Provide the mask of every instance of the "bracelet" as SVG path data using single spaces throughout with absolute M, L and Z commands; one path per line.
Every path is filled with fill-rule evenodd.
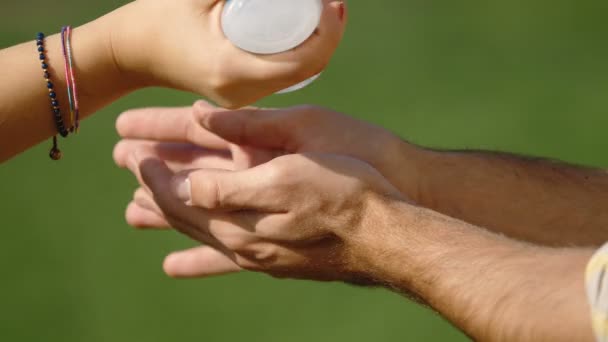
M 37 49 L 39 53 L 39 58 L 44 74 L 43 74 L 49 94 L 54 121 L 58 132 L 63 137 L 67 137 L 69 133 L 64 124 L 59 102 L 55 93 L 50 72 L 49 72 L 46 58 L 45 41 L 45 35 L 42 33 L 38 33 L 36 38 Z M 62 155 L 61 151 L 58 148 L 57 139 L 57 135 L 53 135 L 53 146 L 49 154 L 52 160 L 57 160 L 61 159 Z
M 64 26 L 61 31 L 61 37 L 64 59 L 66 81 L 68 98 L 70 107 L 70 117 L 72 125 L 70 129 L 71 132 L 78 132 L 79 126 L 80 126 L 78 94 L 77 89 L 71 45 L 72 27 L 70 26 Z

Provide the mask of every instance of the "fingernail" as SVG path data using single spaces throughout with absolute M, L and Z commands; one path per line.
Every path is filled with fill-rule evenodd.
M 187 204 L 191 202 L 191 184 L 190 180 L 187 175 L 179 175 L 174 179 L 174 183 L 173 188 L 176 196 L 183 202 Z
M 339 5 L 339 16 L 340 20 L 343 20 L 344 18 L 346 9 L 345 8 L 345 4 L 342 0 Z
M 194 107 L 198 109 L 204 109 L 210 107 L 209 103 L 203 100 L 199 100 L 195 102 Z

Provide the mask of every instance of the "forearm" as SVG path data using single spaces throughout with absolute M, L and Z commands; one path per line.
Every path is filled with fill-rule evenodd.
M 588 245 L 599 245 L 608 240 L 608 230 L 602 228 L 608 226 L 608 210 L 604 207 L 608 200 L 608 173 L 603 170 L 572 166 L 562 163 L 489 152 L 445 152 L 426 150 L 403 144 L 400 156 L 402 165 L 415 164 L 414 171 L 401 175 L 402 187 L 408 190 L 420 205 L 515 238 L 541 244 L 557 246 Z
M 370 262 L 366 269 L 373 270 L 371 277 L 404 292 L 412 292 L 475 340 L 486 341 L 592 341 L 590 313 L 585 296 L 584 279 L 585 266 L 594 251 L 581 249 L 558 249 L 533 246 L 496 235 L 454 219 L 423 209 L 398 204 L 386 209 L 386 217 L 390 217 L 380 230 L 369 236 L 371 247 L 366 253 Z
M 3 81 L 0 85 L 0 162 L 5 160 L 57 133 L 52 113 L 48 90 L 44 78 L 35 42 L 33 41 L 0 51 L 0 65 L 3 65 Z M 114 62 L 110 34 L 114 19 L 107 16 L 73 30 L 72 46 L 80 106 L 81 117 L 85 117 L 135 88 L 133 79 L 123 77 Z M 60 36 L 56 34 L 46 38 L 45 45 L 47 62 L 54 87 L 66 125 L 70 124 L 69 115 L 69 106 L 63 56 Z

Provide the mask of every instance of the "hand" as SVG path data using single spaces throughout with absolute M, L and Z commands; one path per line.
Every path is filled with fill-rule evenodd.
M 157 152 L 148 148 L 140 148 L 133 153 L 129 167 L 148 191 L 142 191 L 138 203 L 166 220 L 177 230 L 209 246 L 172 254 L 166 259 L 165 270 L 170 276 L 183 277 L 221 274 L 242 269 L 268 273 L 273 276 L 319 280 L 365 281 L 364 257 L 369 248 L 365 243 L 381 229 L 385 217 L 381 208 L 385 203 L 402 197 L 396 189 L 369 165 L 349 157 L 321 154 L 306 154 L 281 156 L 254 168 L 238 171 L 203 169 L 173 173 L 157 156 Z
M 417 167 L 425 151 L 404 142 L 398 137 L 386 130 L 333 111 L 313 106 L 303 106 L 284 109 L 247 109 L 228 111 L 214 107 L 203 101 L 199 101 L 191 108 L 153 108 L 125 112 L 117 121 L 117 129 L 123 140 L 115 148 L 115 160 L 119 166 L 126 167 L 128 154 L 142 145 L 154 145 L 158 156 L 177 169 L 196 168 L 246 169 L 268 161 L 280 155 L 295 153 L 325 153 L 345 155 L 364 161 L 375 168 L 403 193 L 413 200 L 417 201 L 420 176 Z
M 111 14 L 115 17 L 111 37 L 116 63 L 123 72 L 149 86 L 165 86 L 201 94 L 226 107 L 240 107 L 304 80 L 318 73 L 327 65 L 343 34 L 346 22 L 343 11 L 339 8 L 344 5 L 342 1 L 324 0 L 325 7 L 320 24 L 315 34 L 300 46 L 288 52 L 275 55 L 256 55 L 241 50 L 228 41 L 221 30 L 220 19 L 224 0 L 137 0 Z
M 400 166 L 394 152 L 402 144 L 401 140 L 385 130 L 328 110 L 312 107 L 300 107 L 278 110 L 255 110 L 223 111 L 201 101 L 191 108 L 153 108 L 130 111 L 121 115 L 117 122 L 117 130 L 124 139 L 115 147 L 114 158 L 119 166 L 126 167 L 135 151 L 143 148 L 165 162 L 174 171 L 204 168 L 231 170 L 241 170 L 262 164 L 286 153 L 320 152 L 342 154 L 366 160 L 385 174 L 392 175 L 396 181 L 400 173 L 408 174 L 405 166 Z M 145 228 L 163 228 L 171 225 L 160 212 L 158 207 L 142 187 L 135 192 L 134 199 L 127 208 L 126 217 L 130 225 Z M 169 273 L 175 276 L 201 276 L 207 274 L 211 258 L 221 258 L 222 254 L 210 248 L 203 247 L 167 260 L 165 267 Z M 217 133 L 242 144 L 233 144 L 213 133 L 203 126 L 208 126 Z M 391 154 L 392 158 L 383 157 Z

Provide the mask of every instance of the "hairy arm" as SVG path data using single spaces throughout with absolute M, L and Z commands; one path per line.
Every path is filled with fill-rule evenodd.
M 608 211 L 605 206 L 608 201 L 608 173 L 604 170 L 574 166 L 548 160 L 534 159 L 492 152 L 456 152 L 424 150 L 405 144 L 401 147 L 401 165 L 409 165 L 406 170 L 415 169 L 406 176 L 399 176 L 400 188 L 410 195 L 421 205 L 451 216 L 514 238 L 549 246 L 596 246 L 608 241 Z
M 405 293 L 412 293 L 437 311 L 475 340 L 486 341 L 593 341 L 590 312 L 585 295 L 584 279 L 585 267 L 594 251 L 586 249 L 539 247 L 509 239 L 428 210 L 396 203 L 378 211 L 384 211 L 386 229 L 376 230 L 366 240 L 369 247 L 366 269 L 373 270 L 371 276 L 392 288 Z

